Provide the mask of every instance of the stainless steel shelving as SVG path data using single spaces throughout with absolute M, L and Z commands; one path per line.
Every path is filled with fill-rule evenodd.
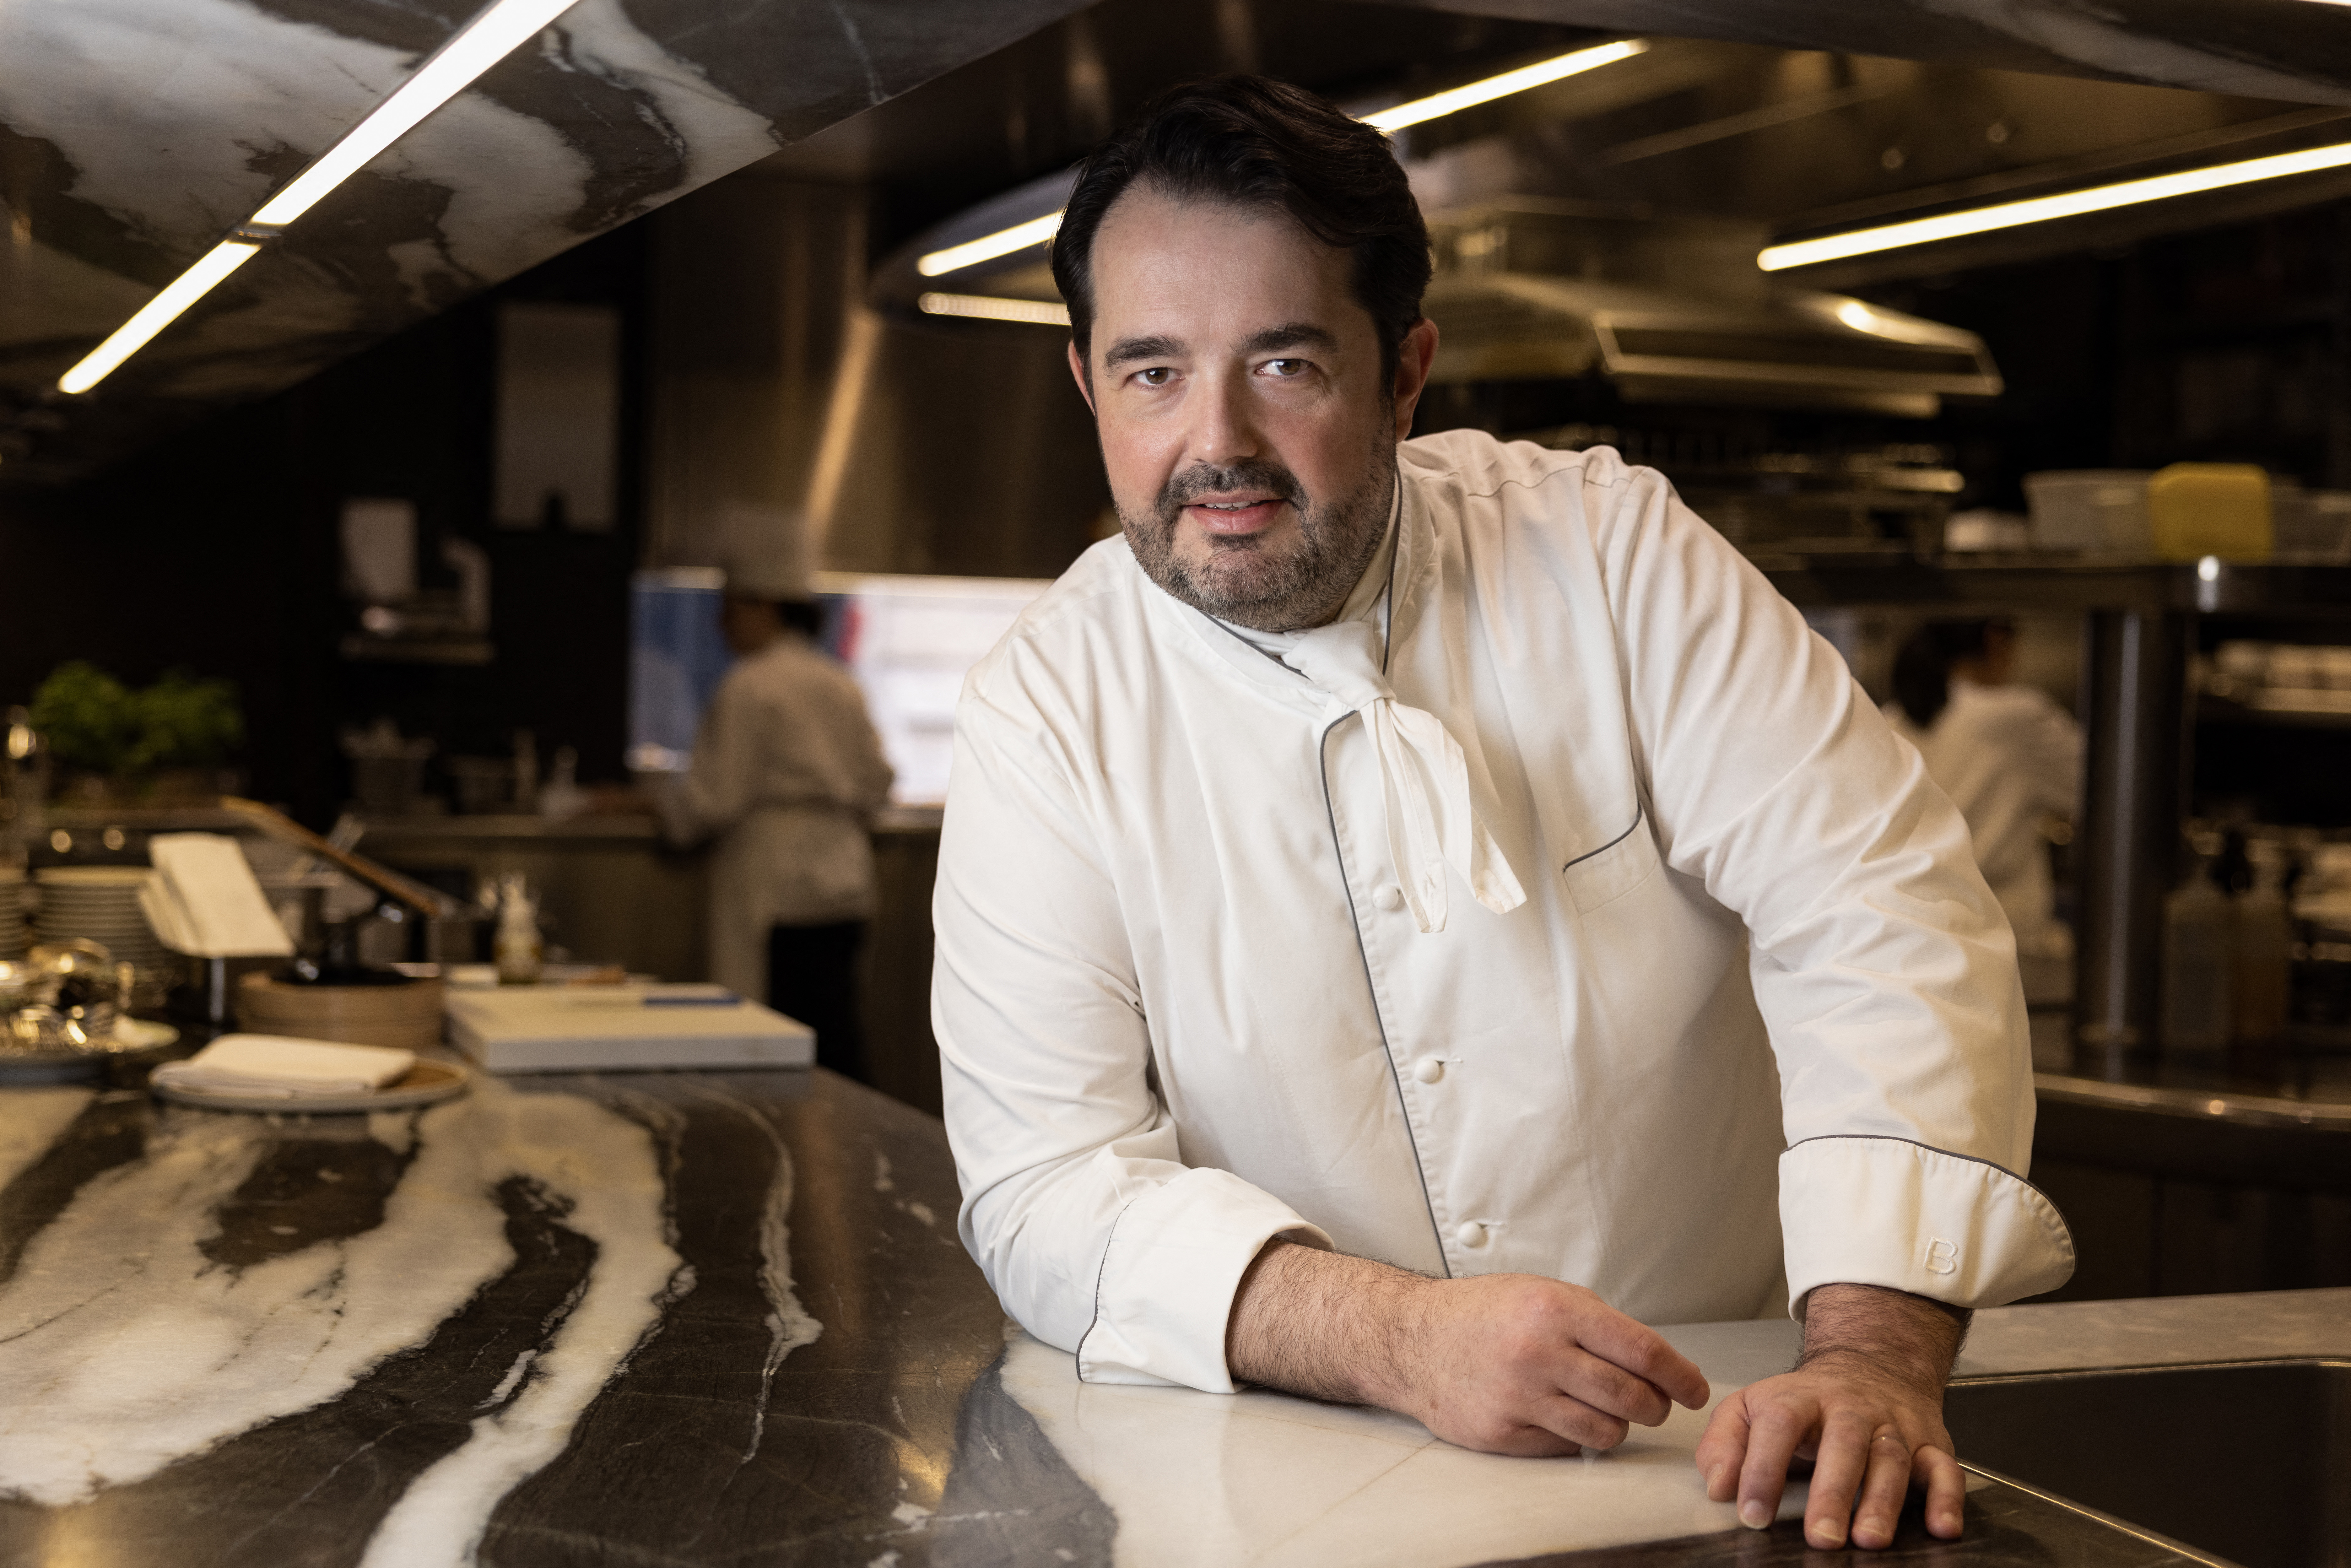
M 2068 611 L 2085 615 L 2083 702 L 2085 755 L 2084 815 L 2076 829 L 2076 1035 L 2082 1063 L 2120 1077 L 2125 1055 L 2153 1042 L 2158 1001 L 2162 904 L 2172 883 L 2196 708 L 2189 702 L 2188 668 L 2199 617 L 2211 615 L 2351 622 L 2351 565 L 2147 560 L 2109 558 L 1996 555 L 1932 558 L 1757 557 L 1754 563 L 1799 607 L 1943 612 Z

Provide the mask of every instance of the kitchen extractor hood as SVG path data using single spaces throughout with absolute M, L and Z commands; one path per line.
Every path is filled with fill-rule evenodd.
M 2002 390 L 1999 371 L 1976 334 L 1843 297 L 1774 286 L 1752 263 L 1765 231 L 1744 223 L 1658 217 L 1579 204 L 1530 200 L 1430 214 L 1438 270 L 1424 307 L 1442 334 L 1432 379 L 1437 385 L 1604 377 L 1629 402 L 1839 408 L 1920 418 L 1934 416 L 1945 396 L 1991 397 Z
M 1932 418 L 1945 397 L 1991 398 L 2003 390 L 2000 371 L 1976 334 L 1844 297 L 1779 285 L 1754 265 L 1770 232 L 1760 223 L 1657 214 L 1603 204 L 1524 196 L 1428 214 L 1437 273 L 1423 306 L 1442 334 L 1432 382 L 1441 385 L 1599 378 L 1631 402 L 1839 409 L 1915 418 Z M 1060 207 L 1071 178 L 1065 172 L 1031 183 L 907 245 L 878 268 L 868 298 L 876 309 L 906 320 L 924 313 L 977 313 L 942 308 L 943 298 L 1008 307 L 1059 305 L 1040 239 L 980 263 L 925 276 L 918 265 L 950 245 L 1009 228 Z

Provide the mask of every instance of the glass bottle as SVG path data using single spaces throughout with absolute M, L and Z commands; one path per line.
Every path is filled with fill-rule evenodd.
M 2219 833 L 2198 833 L 2194 841 L 2198 862 L 2183 884 L 2168 896 L 2165 906 L 2161 1034 L 2163 1051 L 2172 1055 L 2224 1052 L 2233 1022 L 2231 984 L 2235 956 L 2233 910 L 2229 897 L 2213 881 L 2211 872 L 2222 844 Z

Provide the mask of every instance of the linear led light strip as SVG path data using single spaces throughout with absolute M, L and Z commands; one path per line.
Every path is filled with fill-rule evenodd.
M 523 43 L 534 37 L 575 4 L 577 0 L 495 0 L 425 59 L 413 74 L 361 120 L 222 241 L 59 379 L 59 391 L 78 394 L 95 385 L 329 193 Z
M 918 297 L 918 309 L 927 314 L 981 319 L 1067 327 L 1071 323 L 1065 304 L 1006 298 L 926 291 Z
M 1979 208 L 1766 247 L 1756 256 L 1759 267 L 1768 272 L 1811 265 L 2311 172 L 2351 166 L 2351 144 L 2337 144 Z
M 1584 48 L 1453 89 L 1358 117 L 1364 123 L 1389 132 L 1540 86 L 1646 52 L 1649 46 L 1645 40 L 1631 39 Z M 916 264 L 923 277 L 937 277 L 1044 243 L 1056 234 L 1063 214 L 1059 211 L 979 238 L 922 256 Z

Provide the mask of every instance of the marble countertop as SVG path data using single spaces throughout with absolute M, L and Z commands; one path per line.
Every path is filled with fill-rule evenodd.
M 136 1091 L 0 1090 L 0 1564 L 1430 1564 L 1796 1560 L 1804 1551 L 1792 1520 L 1757 1536 L 1703 1497 L 1688 1456 L 1703 1420 L 1688 1413 L 1599 1458 L 1518 1461 L 1450 1448 L 1405 1418 L 1285 1397 L 1078 1385 L 1068 1356 L 1012 1332 L 956 1239 L 954 1169 L 937 1122 L 828 1073 L 776 1071 L 571 1076 L 489 1082 L 448 1105 L 360 1117 L 243 1115 L 161 1106 Z M 2279 1297 L 2022 1308 L 1982 1314 L 1963 1374 L 2351 1350 L 2351 1291 Z M 1991 1483 L 1971 1493 L 1970 1539 L 1937 1561 L 2147 1565 L 2191 1560 Z M 1792 1325 L 1768 1322 L 1669 1330 L 1723 1391 L 1786 1364 Z

